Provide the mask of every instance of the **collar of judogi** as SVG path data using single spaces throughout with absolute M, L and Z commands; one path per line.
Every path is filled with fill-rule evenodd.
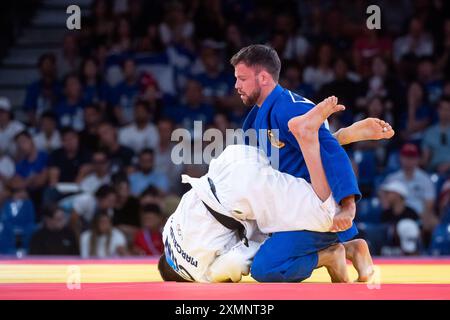
M 278 84 L 277 84 L 270 94 L 267 97 L 264 101 L 260 108 L 261 110 L 271 106 L 283 91 L 285 89 Z

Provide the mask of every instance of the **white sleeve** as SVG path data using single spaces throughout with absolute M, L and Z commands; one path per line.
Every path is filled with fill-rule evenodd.
M 74 196 L 73 203 L 73 209 L 76 213 L 84 218 L 87 222 L 91 221 L 95 213 L 96 207 L 96 200 L 94 196 L 90 194 L 86 193 L 84 193 Z
M 207 273 L 207 278 L 209 282 L 225 282 L 230 280 L 233 282 L 239 282 L 243 275 L 249 275 L 252 260 L 262 243 L 261 242 L 249 241 L 249 246 L 247 247 L 241 242 L 240 242 L 225 253 L 217 257 L 210 266 Z
M 311 185 L 305 180 L 300 178 L 296 178 L 288 174 L 279 172 L 271 167 L 260 168 L 255 171 L 251 165 L 241 165 L 242 172 L 237 172 L 233 180 L 240 181 L 234 187 L 237 194 L 242 194 L 243 196 L 235 202 L 233 209 L 237 209 L 243 212 L 252 212 L 252 219 L 256 220 L 259 229 L 264 233 L 301 230 L 306 230 L 318 232 L 325 232 L 329 231 L 335 214 L 338 212 L 339 208 L 331 195 L 326 201 L 322 201 L 318 198 Z

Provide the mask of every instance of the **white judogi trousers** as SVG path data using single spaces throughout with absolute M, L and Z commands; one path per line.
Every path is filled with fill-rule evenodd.
M 243 145 L 231 145 L 226 148 L 219 157 L 211 161 L 207 175 L 200 178 L 193 178 L 183 175 L 183 183 L 191 183 L 192 189 L 183 196 L 179 205 L 164 227 L 163 239 L 165 243 L 166 257 L 179 274 L 187 279 L 202 282 L 219 282 L 229 280 L 236 282 L 249 273 L 251 261 L 268 233 L 285 231 L 306 230 L 320 232 L 328 232 L 332 224 L 333 218 L 340 208 L 331 196 L 323 203 L 317 196 L 312 187 L 307 181 L 276 170 L 271 167 L 268 159 L 262 151 L 254 147 Z M 216 211 L 239 221 L 244 225 L 249 243 L 248 247 L 241 242 L 236 233 L 221 225 L 209 212 L 202 201 Z M 219 202 L 213 194 L 208 181 L 208 177 L 213 181 Z

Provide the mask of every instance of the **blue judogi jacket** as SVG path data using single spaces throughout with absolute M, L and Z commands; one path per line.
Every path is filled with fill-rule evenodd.
M 314 107 L 314 103 L 282 87 L 277 85 L 260 107 L 254 106 L 244 121 L 243 130 L 256 129 L 258 147 L 265 151 L 268 157 L 273 161 L 275 147 L 278 152 L 277 169 L 281 171 L 306 180 L 310 183 L 310 176 L 300 148 L 293 134 L 289 132 L 287 124 L 291 118 L 304 114 Z M 319 130 L 319 138 L 322 163 L 334 198 L 338 204 L 346 197 L 354 195 L 357 201 L 361 198 L 361 193 L 348 155 L 326 127 L 323 124 Z M 358 233 L 354 224 L 350 229 L 338 233 L 338 237 L 343 241 L 347 241 Z M 273 134 L 272 138 L 267 136 Z

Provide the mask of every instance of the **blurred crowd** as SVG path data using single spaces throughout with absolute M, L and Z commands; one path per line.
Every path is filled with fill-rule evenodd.
M 234 72 L 229 63 L 229 58 L 243 46 L 254 43 L 265 43 L 275 48 L 282 60 L 281 85 L 315 102 L 334 94 L 347 107 L 345 112 L 330 119 L 331 130 L 335 130 L 367 117 L 381 118 L 391 123 L 397 133 L 392 140 L 363 142 L 346 147 L 357 174 L 363 198 L 358 204 L 356 221 L 362 237 L 367 239 L 374 255 L 450 254 L 450 71 L 450 21 L 448 4 L 445 0 L 313 1 L 198 0 L 181 1 L 95 0 L 92 4 L 90 16 L 82 20 L 82 30 L 67 32 L 59 54 L 48 53 L 38 57 L 39 79 L 30 79 L 22 109 L 13 110 L 8 97 L 0 97 L 0 254 L 31 255 L 80 255 L 84 257 L 110 257 L 134 255 L 159 255 L 163 249 L 161 227 L 176 207 L 186 187 L 181 184 L 180 173 L 201 177 L 208 165 L 176 165 L 171 160 L 171 152 L 176 142 L 170 140 L 175 128 L 193 129 L 193 121 L 202 121 L 203 129 L 216 128 L 224 132 L 226 128 L 240 128 L 248 111 L 234 90 Z M 366 7 L 375 3 L 381 7 L 381 30 L 371 30 L 366 27 Z

